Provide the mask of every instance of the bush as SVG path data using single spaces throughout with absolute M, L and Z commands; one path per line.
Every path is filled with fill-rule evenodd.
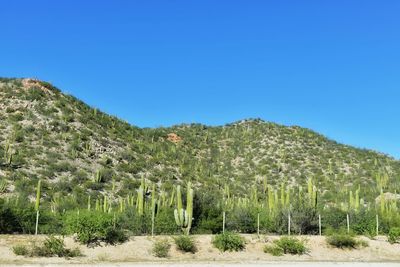
M 78 214 L 75 212 L 68 214 L 66 218 L 65 223 L 66 232 L 70 234 L 76 234 L 79 242 L 87 245 L 100 243 L 98 242 L 102 241 L 111 244 L 122 243 L 128 239 L 123 230 L 117 227 L 116 223 L 116 219 L 110 214 L 96 211 L 85 211 Z
M 284 250 L 280 247 L 276 245 L 266 245 L 263 250 L 265 251 L 263 252 L 270 254 L 274 256 L 283 256 L 284 254 Z
M 58 238 L 53 236 L 49 236 L 40 247 L 33 243 L 31 249 L 24 245 L 13 246 L 13 251 L 16 255 L 20 255 L 32 257 L 64 257 L 68 258 L 73 257 L 77 257 L 82 255 L 81 251 L 77 248 L 73 249 L 69 249 L 65 248 L 64 240 L 62 238 Z
M 24 245 L 17 245 L 12 248 L 12 249 L 15 255 L 23 256 L 27 256 L 29 252 L 28 248 Z
M 176 245 L 178 249 L 184 252 L 190 252 L 194 254 L 197 250 L 197 248 L 193 238 L 190 237 L 185 235 L 181 235 L 181 236 L 175 238 L 174 240 Z
M 292 237 L 288 237 L 284 236 L 286 237 L 282 237 L 279 239 L 274 241 L 274 246 L 278 248 L 275 248 L 274 247 L 275 252 L 278 252 L 280 247 L 284 255 L 285 254 L 300 255 L 305 254 L 308 250 L 305 245 L 305 242 L 296 238 Z
M 391 228 L 388 234 L 388 239 L 389 243 L 393 244 L 395 243 L 399 243 L 400 239 L 400 228 L 398 227 L 394 227 L 392 228 Z
M 308 234 L 317 234 L 319 229 L 318 222 L 318 214 L 316 208 L 309 205 L 303 201 L 303 202 L 296 201 L 293 205 L 290 211 L 291 221 L 291 229 L 292 233 L 301 235 Z M 277 232 L 281 234 L 287 233 L 288 225 L 288 210 L 283 209 L 277 214 L 276 218 Z
M 223 252 L 228 251 L 240 251 L 244 249 L 245 247 L 245 240 L 238 234 L 230 232 L 226 232 L 221 234 L 216 235 L 212 242 L 213 245 L 218 249 Z
M 337 231 L 341 229 L 346 227 L 346 219 L 347 213 L 344 211 L 338 208 L 331 208 L 324 210 L 322 215 L 323 221 L 323 226 L 329 226 L 333 231 Z
M 364 235 L 372 237 L 376 235 L 376 225 L 375 216 L 376 216 L 374 211 L 369 211 L 366 209 L 362 209 L 357 212 L 350 214 L 351 224 L 351 230 L 357 235 Z
M 60 238 L 57 238 L 53 236 L 48 237 L 43 243 L 43 246 L 39 247 L 35 247 L 37 248 L 37 255 L 39 256 L 50 257 L 54 256 L 63 257 L 66 252 L 65 250 L 64 240 Z
M 168 240 L 169 239 L 163 239 L 156 241 L 153 246 L 153 254 L 157 257 L 162 258 L 164 258 L 168 257 L 169 252 L 171 245 Z
M 247 208 L 238 207 L 233 210 L 232 211 L 227 213 L 226 227 L 231 231 L 237 231 L 243 233 L 253 233 L 257 231 L 257 219 L 256 211 L 252 210 L 253 209 Z
M 15 213 L 7 204 L 2 198 L 0 201 L 0 234 L 11 234 L 15 232 L 22 232 L 22 229 L 18 222 L 18 218 L 15 214 Z
M 348 248 L 352 249 L 357 248 L 358 244 L 357 240 L 352 236 L 348 234 L 334 234 L 326 238 L 328 244 L 334 247 L 343 249 L 344 248 Z

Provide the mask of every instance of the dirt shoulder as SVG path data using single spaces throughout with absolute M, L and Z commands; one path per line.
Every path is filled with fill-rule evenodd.
M 387 242 L 385 237 L 379 237 L 374 240 L 362 237 L 370 243 L 368 247 L 352 250 L 344 250 L 330 247 L 325 241 L 325 237 L 313 236 L 301 236 L 307 240 L 307 246 L 310 250 L 309 254 L 300 256 L 287 255 L 280 257 L 275 257 L 263 252 L 264 245 L 279 237 L 273 236 L 263 236 L 259 239 L 254 235 L 244 235 L 247 241 L 247 245 L 245 250 L 241 252 L 229 252 L 221 253 L 211 245 L 212 235 L 198 235 L 194 236 L 199 250 L 196 254 L 182 253 L 172 246 L 170 253 L 170 257 L 166 259 L 160 259 L 153 256 L 151 251 L 154 240 L 165 237 L 157 237 L 153 238 L 140 236 L 136 237 L 131 237 L 129 241 L 123 244 L 114 246 L 101 246 L 93 248 L 89 248 L 78 244 L 70 237 L 65 238 L 66 246 L 69 248 L 79 247 L 85 256 L 73 259 L 55 258 L 28 258 L 21 256 L 16 256 L 12 251 L 13 246 L 19 244 L 27 244 L 30 242 L 40 242 L 46 237 L 42 236 L 37 237 L 24 235 L 0 235 L 0 264 L 19 264 L 23 263 L 32 264 L 70 264 L 121 263 L 179 263 L 177 262 L 197 263 L 201 262 L 205 263 L 224 262 L 228 263 L 261 262 L 373 262 L 400 262 L 400 245 L 396 244 L 392 245 Z

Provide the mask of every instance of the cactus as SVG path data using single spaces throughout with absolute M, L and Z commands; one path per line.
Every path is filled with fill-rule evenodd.
M 115 193 L 116 185 L 115 175 L 114 177 L 113 175 L 112 182 L 112 192 Z
M 138 194 L 136 204 L 136 208 L 138 215 L 142 216 L 144 213 L 144 189 L 142 185 L 141 185 L 138 190 Z
M 95 183 L 99 183 L 102 182 L 102 175 L 100 170 L 97 170 L 95 175 L 93 179 L 93 180 Z
M 175 220 L 177 225 L 181 227 L 182 231 L 187 235 L 189 235 L 192 223 L 193 215 L 193 198 L 194 192 L 192 188 L 191 189 L 191 184 L 189 181 L 187 188 L 187 198 L 186 209 L 183 209 L 181 191 L 179 184 L 177 187 L 177 207 L 174 211 Z
M 285 207 L 285 186 L 283 182 L 281 185 L 280 193 L 280 197 L 281 203 L 280 203 L 282 208 Z
M 286 193 L 285 206 L 288 207 L 290 206 L 290 188 L 287 188 Z
M 302 186 L 299 186 L 298 189 L 298 197 L 299 203 L 303 203 L 303 190 Z
M 99 199 L 96 199 L 95 205 L 95 209 L 96 211 L 100 211 L 100 204 L 101 206 Z
M 385 212 L 385 200 L 386 200 L 384 196 L 383 189 L 381 189 L 380 198 L 380 210 L 381 214 L 384 214 Z
M 10 166 L 12 163 L 13 155 L 12 146 L 8 141 L 6 145 L 5 144 L 4 155 L 4 159 L 6 163 L 6 164 Z
M 353 193 L 350 189 L 349 194 L 349 209 L 352 209 L 354 206 Z
M 313 187 L 313 183 L 312 178 L 309 178 L 307 182 L 308 196 L 309 201 L 310 205 L 312 203 Z
M 110 213 L 112 209 L 110 205 L 109 201 L 106 195 L 104 195 L 103 208 L 103 212 L 108 213 Z
M 3 193 L 7 191 L 8 185 L 7 181 L 4 179 L 0 181 L 0 193 Z
M 268 205 L 269 213 L 272 213 L 274 205 L 274 200 L 273 196 L 272 187 L 270 186 L 268 186 L 267 197 L 268 201 Z
M 355 210 L 358 211 L 360 206 L 360 202 L 359 193 L 360 189 L 358 189 L 356 190 L 355 203 Z
M 263 193 L 266 194 L 268 189 L 268 181 L 266 175 L 263 180 Z
M 119 212 L 121 213 L 125 211 L 125 199 L 124 199 L 121 197 L 119 197 Z
M 254 186 L 252 188 L 250 200 L 253 207 L 258 207 L 258 197 L 257 188 L 258 187 Z
M 151 233 L 152 231 L 152 236 L 154 236 L 154 225 L 155 219 L 156 205 L 155 186 L 155 184 L 154 183 L 152 187 L 151 198 L 151 218 L 152 226 Z
M 312 207 L 316 207 L 317 205 L 317 187 L 314 185 L 313 184 L 312 178 L 309 178 L 307 182 L 308 195 L 309 205 Z

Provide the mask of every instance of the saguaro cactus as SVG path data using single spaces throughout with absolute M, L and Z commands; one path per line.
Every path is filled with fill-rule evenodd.
M 312 178 L 309 178 L 307 182 L 308 191 L 308 195 L 309 201 L 310 206 L 315 207 L 317 206 L 317 188 L 313 183 Z
M 175 220 L 177 225 L 181 227 L 182 231 L 187 235 L 189 235 L 192 223 L 193 215 L 193 198 L 194 192 L 192 188 L 191 189 L 191 184 L 189 181 L 187 188 L 187 198 L 186 209 L 183 209 L 181 191 L 181 189 L 179 185 L 177 187 L 177 207 L 174 211 Z
M 151 198 L 151 218 L 152 226 L 151 230 L 152 234 L 152 237 L 154 237 L 154 230 L 156 207 L 156 197 L 155 192 L 156 188 L 154 183 L 152 187 Z
M 13 157 L 13 154 L 11 145 L 8 141 L 6 145 L 5 144 L 4 155 L 4 159 L 7 165 L 11 165 Z
M 145 202 L 144 200 L 145 188 L 144 179 L 142 179 L 142 182 L 138 190 L 138 194 L 136 204 L 136 208 L 138 215 L 142 216 L 144 212 L 144 206 Z

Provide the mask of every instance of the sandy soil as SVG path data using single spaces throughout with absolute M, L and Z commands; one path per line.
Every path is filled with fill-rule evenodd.
M 330 247 L 325 241 L 325 237 L 313 236 L 306 236 L 300 237 L 307 239 L 307 245 L 310 250 L 309 254 L 300 256 L 287 255 L 280 257 L 275 257 L 263 252 L 263 246 L 278 238 L 273 236 L 263 236 L 259 239 L 254 235 L 244 235 L 247 241 L 247 245 L 245 250 L 241 252 L 229 252 L 221 253 L 211 245 L 212 236 L 208 235 L 194 236 L 198 247 L 198 252 L 194 254 L 179 252 L 173 244 L 170 253 L 170 257 L 166 259 L 157 258 L 152 255 L 151 251 L 154 240 L 162 238 L 169 238 L 173 242 L 171 237 L 133 237 L 127 242 L 123 244 L 115 246 L 107 246 L 105 245 L 94 248 L 90 248 L 78 244 L 70 237 L 65 238 L 67 247 L 72 248 L 79 246 L 85 256 L 73 259 L 55 258 L 28 258 L 21 256 L 15 256 L 12 251 L 12 247 L 17 244 L 27 244 L 32 241 L 40 242 L 46 237 L 42 236 L 37 237 L 22 235 L 0 235 L 0 264 L 12 264 L 29 263 L 34 264 L 67 263 L 71 264 L 76 263 L 83 263 L 90 264 L 111 262 L 112 263 L 121 263 L 128 262 L 137 263 L 141 262 L 146 263 L 152 262 L 161 263 L 190 262 L 188 263 L 201 262 L 207 263 L 222 262 L 231 263 L 284 261 L 285 262 L 305 262 L 309 261 L 322 262 L 326 261 L 345 262 L 400 262 L 400 244 L 396 244 L 392 245 L 387 242 L 385 237 L 379 237 L 374 240 L 362 237 L 370 243 L 368 247 L 355 250 L 343 250 Z

